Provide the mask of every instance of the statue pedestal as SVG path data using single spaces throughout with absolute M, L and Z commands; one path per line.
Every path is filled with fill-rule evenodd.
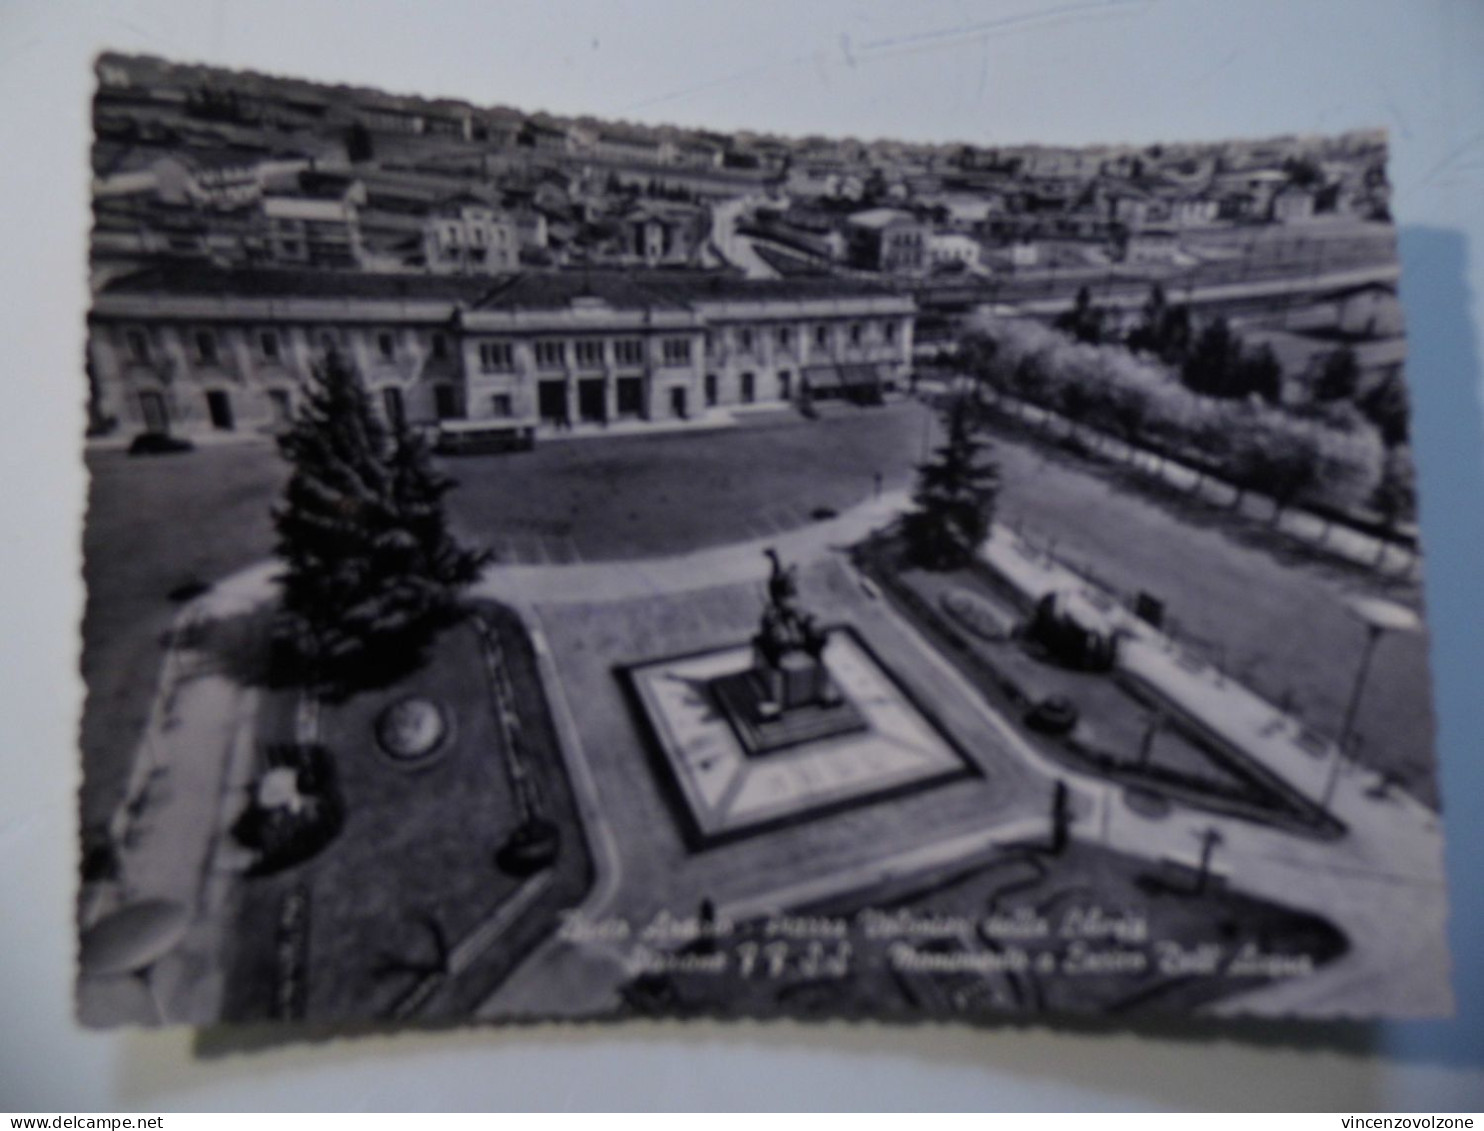
M 828 676 L 821 663 L 806 655 L 799 653 L 792 653 L 783 657 L 774 672 L 763 671 L 765 678 L 771 677 L 776 690 L 775 699 L 781 713 L 815 704 L 822 697 L 820 693 L 824 685 L 828 683 Z
M 803 654 L 788 658 L 775 669 L 752 668 L 711 679 L 707 687 L 722 716 L 726 719 L 748 757 L 758 757 L 811 742 L 858 732 L 868 728 L 864 716 L 836 690 L 826 667 Z
M 868 804 L 979 772 L 897 682 L 894 676 L 849 627 L 834 627 L 821 657 L 835 703 L 810 702 L 769 716 L 762 704 L 777 703 L 748 641 L 683 655 L 661 656 L 622 670 L 661 768 L 674 786 L 684 839 L 693 850 L 835 812 L 839 808 Z

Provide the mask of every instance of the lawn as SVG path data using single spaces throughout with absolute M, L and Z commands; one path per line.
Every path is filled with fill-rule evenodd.
M 921 453 L 924 414 L 916 404 L 904 403 L 865 409 L 831 406 L 813 423 L 790 411 L 748 418 L 743 425 L 722 431 L 662 433 L 548 443 L 522 455 L 460 457 L 443 463 L 461 485 L 451 504 L 456 526 L 470 538 L 490 545 L 503 560 L 532 562 L 634 558 L 672 554 L 768 534 L 807 523 L 816 509 L 843 510 L 872 496 L 879 472 L 884 490 L 907 486 Z
M 321 854 L 276 874 L 243 879 L 232 929 L 223 1020 L 244 1021 L 287 1015 L 322 1020 L 367 1020 L 388 1015 L 438 963 L 440 942 L 454 946 L 499 909 L 523 883 L 497 867 L 496 854 L 517 823 L 501 730 L 496 724 L 478 638 L 468 621 L 442 633 L 427 665 L 391 689 L 362 693 L 323 710 L 320 738 L 332 753 L 346 814 L 343 830 Z M 558 913 L 578 903 L 591 882 L 592 866 L 528 641 L 513 613 L 485 604 L 480 611 L 495 625 L 510 674 L 528 763 L 547 814 L 561 829 L 560 851 L 540 893 L 469 968 L 442 983 L 417 1013 L 417 1017 L 467 1017 L 523 957 L 554 929 Z M 449 715 L 449 738 L 424 762 L 398 763 L 376 744 L 373 726 L 382 708 L 407 695 L 428 696 Z M 282 926 L 286 903 L 295 899 L 303 908 L 297 943 L 303 988 L 292 1007 L 284 1009 Z M 292 694 L 266 695 L 258 742 L 283 741 L 291 735 Z
M 1164 717 L 1159 728 L 1149 730 L 1157 709 L 1153 702 L 1132 692 L 1127 683 L 1107 673 L 1072 670 L 1053 661 L 1020 638 L 987 640 L 943 607 L 946 597 L 969 594 L 997 611 L 1004 624 L 1023 623 L 1030 610 L 981 569 L 930 571 L 903 566 L 900 541 L 884 536 L 857 548 L 857 562 L 966 676 L 992 706 L 1017 723 L 1031 705 L 1061 695 L 1078 708 L 1078 723 L 1070 735 L 1055 737 L 1022 727 L 1024 738 L 1054 760 L 1138 788 L 1143 788 L 1217 811 L 1313 833 L 1320 815 L 1299 795 L 1254 766 L 1241 751 L 1217 745 L 1175 718 Z

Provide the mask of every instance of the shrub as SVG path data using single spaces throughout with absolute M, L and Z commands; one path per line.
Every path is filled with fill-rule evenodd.
M 322 745 L 277 744 L 267 747 L 266 770 L 288 769 L 294 772 L 297 790 L 305 803 L 297 813 L 285 807 L 265 808 L 255 798 L 234 825 L 232 831 L 239 843 L 258 854 L 249 872 L 260 875 L 274 873 L 302 862 L 319 853 L 340 833 L 344 819 L 344 805 L 329 750 Z

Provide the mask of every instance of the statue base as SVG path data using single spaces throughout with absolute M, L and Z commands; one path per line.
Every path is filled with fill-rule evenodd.
M 863 732 L 869 728 L 866 718 L 835 688 L 826 668 L 810 661 L 810 672 L 799 668 L 774 673 L 754 668 L 717 677 L 707 684 L 711 697 L 737 737 L 745 753 L 749 758 L 764 756 L 807 743 Z
M 864 806 L 907 791 L 926 788 L 975 773 L 971 763 L 908 694 L 854 630 L 839 626 L 830 631 L 822 665 L 829 686 L 840 698 L 832 705 L 813 702 L 772 714 L 774 691 L 759 671 L 750 642 L 681 654 L 661 655 L 621 669 L 662 773 L 674 787 L 683 837 L 691 850 L 705 849 L 734 838 L 829 814 L 843 807 Z

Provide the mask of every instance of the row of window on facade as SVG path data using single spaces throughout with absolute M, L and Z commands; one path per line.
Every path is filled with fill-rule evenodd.
M 223 351 L 217 330 L 196 328 L 188 338 L 196 364 L 220 365 Z M 480 368 L 486 372 L 509 371 L 516 367 L 512 342 L 485 342 L 479 346 Z M 567 367 L 567 341 L 538 339 L 533 348 L 537 368 L 553 370 Z M 605 340 L 594 338 L 571 341 L 576 367 L 598 367 L 605 363 Z M 284 349 L 280 331 L 262 328 L 252 336 L 260 360 L 270 363 L 282 362 Z M 140 328 L 128 328 L 125 333 L 127 351 L 131 361 L 142 364 L 152 363 L 154 352 L 149 334 Z M 644 345 L 641 339 L 619 339 L 612 341 L 614 364 L 638 366 L 644 363 Z M 691 361 L 691 341 L 687 338 L 665 338 L 662 343 L 662 356 L 665 365 L 688 365 Z M 399 355 L 396 334 L 383 330 L 375 335 L 376 354 L 383 360 L 392 361 Z M 317 334 L 318 347 L 326 352 L 346 346 L 344 333 L 326 329 Z M 737 331 L 738 352 L 750 355 L 757 347 L 759 334 L 749 327 Z M 775 346 L 782 352 L 794 351 L 794 329 L 783 325 L 773 330 Z M 831 349 L 831 325 L 821 323 L 813 328 L 813 345 L 818 351 Z M 437 332 L 430 338 L 430 354 L 439 361 L 448 357 L 447 336 Z M 850 346 L 864 345 L 867 325 L 855 321 L 845 329 Z M 898 327 L 892 321 L 881 323 L 881 341 L 894 345 Z
M 144 389 L 138 395 L 141 414 L 146 430 L 152 432 L 168 432 L 171 420 L 169 403 L 162 392 Z M 231 394 L 225 390 L 209 390 L 204 395 L 207 416 L 216 431 L 234 431 L 237 425 L 237 416 Z M 463 388 L 452 384 L 438 384 L 433 387 L 435 415 L 441 420 L 464 419 L 468 413 Z M 400 428 L 407 420 L 403 390 L 392 385 L 379 390 L 382 412 L 388 423 Z M 266 390 L 273 421 L 278 427 L 292 423 L 295 406 L 294 396 L 289 389 L 274 388 Z M 508 393 L 496 393 L 490 399 L 491 415 L 500 418 L 511 418 L 514 414 L 513 397 Z
M 515 369 L 514 344 L 509 342 L 486 342 L 479 345 L 480 369 L 487 372 L 511 371 Z M 537 369 L 560 370 L 568 366 L 568 342 L 557 340 L 537 340 L 532 346 Z M 594 368 L 602 366 L 606 359 L 606 342 L 602 339 L 593 338 L 571 341 L 573 362 L 577 368 Z M 617 339 L 612 342 L 614 364 L 636 366 L 644 363 L 644 343 L 638 339 Z M 691 341 L 687 338 L 667 338 L 662 340 L 662 357 L 665 365 L 688 365 L 691 361 Z M 757 336 L 751 328 L 742 328 L 737 334 L 738 352 L 744 355 L 751 354 L 757 347 Z M 778 351 L 792 353 L 794 346 L 792 327 L 778 327 L 774 332 Z M 822 324 L 814 328 L 813 343 L 817 350 L 831 349 L 830 326 Z M 851 346 L 864 345 L 865 327 L 860 323 L 852 323 L 846 331 Z M 889 345 L 896 342 L 897 325 L 886 321 L 881 328 L 882 340 Z M 708 338 L 708 350 L 714 353 L 714 346 Z
M 869 327 L 867 323 L 856 321 L 846 326 L 846 336 L 850 345 L 857 346 L 864 344 Z M 821 323 L 813 327 L 813 344 L 818 349 L 829 349 L 831 342 L 832 324 Z M 793 328 L 788 326 L 779 326 L 774 331 L 775 346 L 782 351 L 791 351 L 794 345 Z M 738 350 L 743 353 L 753 352 L 757 340 L 752 329 L 744 327 L 737 331 Z M 892 320 L 880 323 L 881 340 L 887 344 L 894 344 L 896 340 L 897 326 Z
M 739 399 L 742 404 L 753 404 L 756 399 L 756 378 L 753 372 L 745 371 L 740 374 L 739 385 Z M 715 407 L 719 402 L 719 380 L 716 374 L 707 374 L 704 380 L 704 390 L 707 407 Z M 792 374 L 790 370 L 778 370 L 778 399 L 784 401 L 790 400 L 792 393 Z
M 568 386 L 565 381 L 542 381 L 539 388 L 539 414 L 546 423 L 567 423 Z M 607 421 L 605 382 L 598 379 L 577 381 L 578 416 L 585 421 Z M 465 390 L 456 384 L 440 383 L 433 386 L 435 416 L 440 420 L 461 420 L 469 416 Z M 169 432 L 171 415 L 166 397 L 157 390 L 142 390 L 137 396 L 146 431 Z M 614 386 L 617 417 L 637 417 L 645 415 L 642 379 L 635 377 L 619 378 Z M 204 395 L 206 412 L 214 430 L 235 431 L 237 417 L 231 395 L 227 390 L 209 390 Z M 408 422 L 403 389 L 386 385 L 377 391 L 382 414 L 389 425 L 400 428 Z M 275 425 L 286 426 L 292 422 L 295 405 L 293 393 L 284 387 L 265 390 Z M 499 391 L 488 398 L 490 417 L 509 420 L 515 416 L 513 394 Z M 742 404 L 755 403 L 758 393 L 756 374 L 750 371 L 740 374 L 738 396 Z M 720 398 L 719 376 L 708 373 L 704 379 L 704 396 L 707 407 L 717 406 Z M 793 374 L 789 369 L 777 372 L 777 399 L 788 401 L 794 392 Z M 683 389 L 671 389 L 669 409 L 672 415 L 683 417 L 688 413 Z
M 507 241 L 507 234 L 502 226 L 471 223 L 468 227 L 468 243 L 475 248 L 483 248 L 487 242 L 504 246 Z M 444 225 L 441 231 L 441 237 L 444 244 L 450 247 L 460 247 L 464 242 L 464 228 L 456 223 Z
M 210 329 L 197 329 L 189 335 L 188 340 L 195 364 L 216 365 L 222 361 L 222 348 L 218 333 Z M 275 329 L 261 329 L 251 336 L 259 359 L 271 363 L 282 362 L 284 347 L 282 335 Z M 126 347 L 130 361 L 149 365 L 155 358 L 149 334 L 142 329 L 130 328 L 125 331 Z M 396 335 L 390 331 L 379 331 L 375 339 L 376 352 L 384 360 L 394 360 L 398 353 Z M 323 352 L 342 348 L 347 344 L 344 333 L 326 329 L 317 335 L 318 346 Z M 430 339 L 431 357 L 442 360 L 448 356 L 448 343 L 445 334 L 435 332 Z
M 487 372 L 513 371 L 515 367 L 514 343 L 508 342 L 484 342 L 479 345 L 480 369 Z M 566 367 L 568 343 L 560 340 L 538 340 L 532 344 L 536 368 L 547 370 L 558 370 Z M 571 342 L 577 367 L 595 368 L 605 364 L 605 340 L 593 338 Z M 612 342 L 615 365 L 640 366 L 645 360 L 644 342 L 640 339 L 618 339 Z M 663 340 L 662 355 L 666 365 L 688 365 L 691 357 L 691 341 L 686 338 L 668 338 Z

